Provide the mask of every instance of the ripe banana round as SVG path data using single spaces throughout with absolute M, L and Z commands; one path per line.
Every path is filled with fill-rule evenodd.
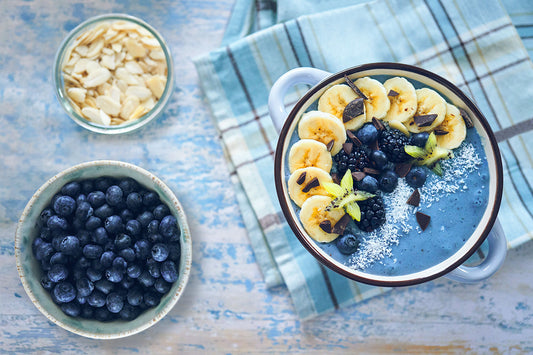
M 329 173 L 332 166 L 332 157 L 325 144 L 315 140 L 309 139 L 301 139 L 292 146 L 289 153 L 289 158 L 288 162 L 289 166 L 289 170 L 291 174 L 298 169 L 309 167 L 317 167 Z
M 387 95 L 390 102 L 390 108 L 383 120 L 386 121 L 397 121 L 402 123 L 408 121 L 415 113 L 417 109 L 417 95 L 414 86 L 409 81 L 402 77 L 393 77 L 384 82 L 383 86 L 385 87 L 387 94 L 391 93 L 392 95 Z
M 410 133 L 405 124 L 399 121 L 395 120 L 391 120 L 390 122 L 389 120 L 389 127 L 392 128 L 397 129 L 407 136 L 408 138 L 410 135 Z
M 314 139 L 328 146 L 328 144 L 333 144 L 330 151 L 332 155 L 336 155 L 341 149 L 346 140 L 346 132 L 342 121 L 335 116 L 329 113 L 317 111 L 311 111 L 304 114 L 300 120 L 298 127 L 298 134 L 301 139 Z
M 302 206 L 300 213 L 300 220 L 304 228 L 308 232 L 309 236 L 318 242 L 324 243 L 334 241 L 340 234 L 333 233 L 329 233 L 323 230 L 320 224 L 326 221 L 329 221 L 331 226 L 333 226 L 344 216 L 345 212 L 343 208 L 332 209 L 326 212 L 326 207 L 331 204 L 332 198 L 328 196 L 313 196 L 306 200 Z
M 409 131 L 414 133 L 427 132 L 432 131 L 443 122 L 446 112 L 446 101 L 434 90 L 427 88 L 424 88 L 416 90 L 417 100 L 417 109 L 415 115 L 410 119 L 405 124 Z M 436 115 L 436 117 L 430 125 L 424 126 L 420 126 L 416 122 L 417 116 L 424 116 L 427 115 Z
M 389 110 L 390 106 L 390 102 L 385 87 L 378 81 L 369 77 L 364 77 L 355 81 L 354 83 L 367 98 L 364 102 L 365 103 L 366 119 L 367 122 L 371 122 L 373 117 L 380 119 L 384 118 Z
M 437 145 L 443 148 L 450 149 L 454 149 L 458 147 L 466 137 L 467 132 L 465 123 L 460 113 L 459 109 L 455 106 L 450 104 L 446 104 L 446 108 L 447 108 L 445 117 L 442 123 L 435 129 Z M 448 132 L 445 134 L 439 134 L 439 133 Z
M 328 172 L 316 167 L 305 167 L 307 168 L 298 169 L 293 172 L 289 178 L 288 183 L 287 182 L 289 195 L 296 205 L 301 206 L 309 197 L 317 195 L 322 195 L 326 196 L 329 195 L 323 186 L 324 182 L 332 183 L 332 179 Z
M 352 130 L 356 130 L 364 124 L 366 120 L 366 116 L 364 112 L 360 115 L 344 123 L 343 116 L 344 112 L 347 105 L 358 97 L 355 93 L 348 85 L 339 84 L 331 87 L 323 93 L 318 102 L 318 111 L 329 113 L 339 118 L 343 122 L 346 129 Z

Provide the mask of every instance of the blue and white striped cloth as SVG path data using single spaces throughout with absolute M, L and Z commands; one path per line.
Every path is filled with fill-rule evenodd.
M 367 298 L 386 290 L 350 281 L 325 268 L 303 249 L 284 220 L 276 196 L 273 174 L 273 155 L 278 137 L 268 115 L 267 104 L 270 87 L 282 74 L 295 67 L 310 66 L 333 72 L 363 63 L 386 61 L 407 63 L 425 68 L 449 79 L 473 99 L 488 119 L 499 141 L 504 167 L 504 192 L 500 216 L 510 247 L 515 247 L 533 238 L 533 84 L 533 64 L 523 43 L 533 52 L 533 2 L 506 0 L 503 5 L 497 0 L 449 1 L 437 0 L 317 1 L 305 0 L 295 1 L 237 0 L 227 28 L 222 47 L 195 60 L 200 82 L 225 149 L 243 216 L 255 254 L 268 286 L 285 284 L 290 292 L 298 314 L 303 320 Z M 293 103 L 305 89 L 298 88 L 287 98 Z

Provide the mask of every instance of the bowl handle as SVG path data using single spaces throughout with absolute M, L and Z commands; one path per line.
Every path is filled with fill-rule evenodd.
M 327 77 L 331 75 L 331 73 L 318 69 L 310 67 L 302 67 L 293 69 L 282 75 L 273 85 L 270 91 L 268 103 L 268 106 L 271 118 L 277 131 L 279 133 L 287 116 L 287 112 L 285 108 L 284 99 L 288 89 L 297 84 L 308 84 L 313 86 Z
M 482 263 L 474 267 L 460 266 L 444 276 L 450 279 L 466 283 L 473 283 L 486 279 L 495 273 L 503 263 L 507 252 L 507 241 L 499 220 L 496 221 L 491 231 L 488 236 L 489 248 L 488 254 L 482 262 Z

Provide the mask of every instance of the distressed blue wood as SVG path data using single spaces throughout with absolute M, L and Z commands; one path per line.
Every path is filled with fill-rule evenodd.
M 442 279 L 419 286 L 399 289 L 348 308 L 303 323 L 297 319 L 288 292 L 283 287 L 267 290 L 255 261 L 238 208 L 217 134 L 201 95 L 191 58 L 216 48 L 220 43 L 234 0 L 142 1 L 8 1 L 0 2 L 3 18 L 0 22 L 0 157 L 0 353 L 31 353 L 35 352 L 88 353 L 235 353 L 299 352 L 312 353 L 400 352 L 413 353 L 533 353 L 533 247 L 531 243 L 510 252 L 503 268 L 489 280 L 475 285 L 465 285 Z M 49 322 L 32 304 L 22 288 L 15 266 L 13 242 L 17 219 L 34 191 L 46 180 L 58 172 L 77 163 L 96 159 L 115 159 L 134 163 L 156 174 L 172 188 L 184 206 L 192 232 L 194 258 L 191 278 L 183 296 L 166 318 L 145 332 L 128 338 L 103 342 L 83 338 L 67 332 Z M 56 49 L 69 30 L 88 17 L 109 12 L 124 12 L 140 17 L 158 29 L 166 39 L 174 56 L 177 88 L 164 116 L 135 133 L 116 137 L 93 134 L 77 126 L 63 112 L 53 93 L 51 70 Z

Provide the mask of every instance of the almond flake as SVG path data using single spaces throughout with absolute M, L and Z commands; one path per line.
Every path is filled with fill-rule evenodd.
M 69 97 L 74 101 L 79 103 L 83 103 L 85 100 L 85 98 L 87 90 L 82 88 L 69 88 L 67 91 Z
M 148 88 L 141 86 L 130 86 L 126 91 L 126 95 L 130 96 L 135 96 L 139 98 L 140 100 L 144 100 L 150 97 L 152 93 Z
M 104 83 L 111 77 L 111 75 L 110 71 L 106 68 L 100 67 L 100 68 L 94 71 L 88 75 L 84 82 L 85 86 L 89 88 L 91 87 L 95 87 Z
M 111 97 L 107 96 L 100 96 L 96 97 L 96 103 L 99 108 L 107 114 L 110 115 L 118 115 L 120 111 L 121 107 L 120 102 L 118 102 L 114 101 Z

